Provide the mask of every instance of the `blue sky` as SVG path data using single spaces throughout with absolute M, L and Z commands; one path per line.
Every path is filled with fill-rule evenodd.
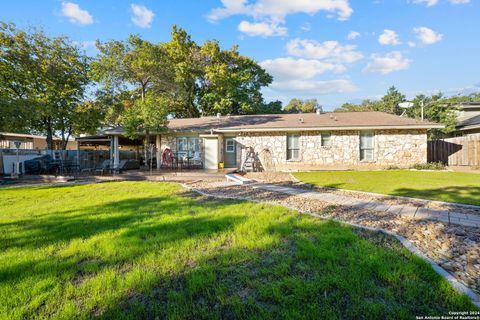
M 251 56 L 274 76 L 274 83 L 263 91 L 266 99 L 287 101 L 291 98 L 317 98 L 327 111 L 348 101 L 357 102 L 365 98 L 375 98 L 383 95 L 390 85 L 395 85 L 410 98 L 418 93 L 430 93 L 441 91 L 449 95 L 480 90 L 480 7 L 479 0 L 176 0 L 139 1 L 113 0 L 72 0 L 68 1 L 48 0 L 18 0 L 1 3 L 0 21 L 16 23 L 20 27 L 41 26 L 51 35 L 66 35 L 83 46 L 89 55 L 95 55 L 94 40 L 124 39 L 133 32 L 152 42 L 168 41 L 171 25 L 175 24 L 187 30 L 198 43 L 215 38 L 226 48 L 238 43 L 241 54 Z

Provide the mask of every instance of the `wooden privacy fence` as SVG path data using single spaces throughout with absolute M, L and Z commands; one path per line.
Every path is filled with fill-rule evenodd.
M 454 166 L 480 166 L 480 135 L 468 135 L 470 136 L 465 136 L 445 139 L 428 141 L 427 156 L 428 162 L 440 162 L 447 165 Z

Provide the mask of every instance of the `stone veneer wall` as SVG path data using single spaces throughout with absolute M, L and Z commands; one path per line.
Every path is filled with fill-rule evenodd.
M 379 167 L 392 166 L 407 167 L 417 163 L 425 163 L 427 155 L 427 139 L 426 130 L 376 130 L 374 138 L 374 160 L 366 162 L 359 160 L 359 137 L 360 131 L 331 131 L 331 147 L 321 147 L 321 132 L 299 132 L 300 160 L 286 161 L 286 133 L 282 132 L 254 133 L 241 133 L 236 137 L 237 145 L 237 160 L 240 166 L 245 156 L 244 150 L 248 147 L 253 147 L 259 154 L 260 161 L 268 164 L 266 169 L 277 170 L 297 169 L 308 167 L 355 167 L 362 166 Z

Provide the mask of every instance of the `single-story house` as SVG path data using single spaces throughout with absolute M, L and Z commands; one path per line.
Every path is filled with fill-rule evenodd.
M 153 134 L 151 142 L 156 144 L 156 155 L 157 167 L 161 166 L 165 150 L 169 149 L 174 154 L 200 160 L 205 169 L 217 169 L 220 162 L 224 163 L 225 168 L 241 168 L 249 153 L 253 153 L 262 167 L 267 170 L 295 170 L 326 167 L 356 168 L 360 166 L 375 167 L 397 166 L 406 167 L 427 161 L 427 130 L 444 127 L 438 124 L 379 112 L 345 112 L 337 113 L 286 114 L 262 115 L 219 116 L 169 120 L 166 132 Z M 121 127 L 103 130 L 104 135 L 112 137 L 112 152 L 114 164 L 118 161 L 119 138 L 125 133 Z
M 43 150 L 47 149 L 46 136 L 26 134 L 14 133 L 0 132 L 0 149 L 16 149 L 15 142 L 20 142 L 20 146 L 19 149 L 26 150 Z M 76 150 L 77 146 L 74 138 L 70 138 L 67 144 L 67 150 Z M 53 141 L 54 147 L 56 150 L 60 149 L 61 139 L 54 136 Z

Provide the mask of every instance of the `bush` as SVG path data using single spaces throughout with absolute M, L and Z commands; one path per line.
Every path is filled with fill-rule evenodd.
M 443 163 L 437 162 L 439 163 L 419 163 L 412 166 L 411 169 L 422 170 L 445 170 L 445 166 Z
M 391 165 L 385 168 L 387 170 L 398 170 L 402 169 L 398 166 L 394 165 Z

